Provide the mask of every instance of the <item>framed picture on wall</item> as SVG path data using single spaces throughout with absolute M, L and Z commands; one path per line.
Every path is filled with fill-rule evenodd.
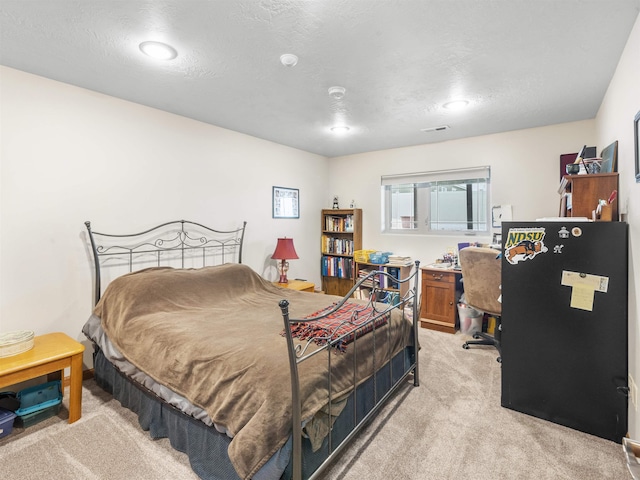
M 635 115 L 634 122 L 634 143 L 635 165 L 635 175 L 636 183 L 640 183 L 640 111 Z
M 273 186 L 272 193 L 272 218 L 299 218 L 299 189 L 281 187 Z

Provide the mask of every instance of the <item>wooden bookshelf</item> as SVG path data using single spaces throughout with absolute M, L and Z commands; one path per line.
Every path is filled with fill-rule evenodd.
M 355 251 L 362 249 L 362 209 L 323 209 L 321 215 L 321 250 L 322 254 L 321 261 L 321 268 L 322 290 L 327 294 L 338 295 L 345 296 L 353 286 L 355 271 L 353 255 Z
M 579 175 L 565 175 L 562 180 L 558 191 L 561 195 L 560 214 L 561 217 L 583 217 L 592 218 L 592 211 L 596 209 L 599 200 L 607 200 L 611 194 L 613 190 L 618 190 L 619 186 L 618 172 L 612 173 L 589 174 Z M 618 201 L 615 201 L 611 204 L 612 210 L 611 214 L 613 222 L 618 220 Z

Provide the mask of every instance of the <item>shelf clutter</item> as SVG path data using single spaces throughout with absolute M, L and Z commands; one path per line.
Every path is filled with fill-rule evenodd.
M 323 209 L 321 213 L 321 267 L 322 289 L 326 294 L 344 296 L 352 289 L 356 281 L 371 274 L 371 279 L 353 294 L 356 298 L 369 299 L 374 293 L 377 301 L 396 303 L 408 292 L 409 284 L 397 281 L 409 276 L 413 263 L 410 257 L 377 250 L 367 250 L 362 248 L 362 210 L 357 208 L 349 209 Z
M 411 257 L 394 255 L 390 252 L 384 252 L 372 250 L 362 250 L 354 253 L 356 281 L 367 278 L 360 286 L 355 293 L 356 298 L 367 300 L 375 295 L 374 301 L 385 303 L 397 304 L 403 296 L 407 293 L 409 288 L 409 284 L 399 282 L 400 279 L 406 278 L 411 274 L 412 262 Z
M 376 272 L 377 276 L 372 276 L 361 285 L 364 287 L 386 289 L 398 289 L 398 278 L 400 275 L 400 267 L 385 266 L 383 271 L 377 267 L 369 268 L 360 263 L 361 266 L 358 272 L 358 279 L 364 279 L 371 273 Z M 389 276 L 383 274 L 385 270 Z
M 561 169 L 561 179 L 558 191 L 561 197 L 559 217 L 587 218 L 596 221 L 619 221 L 618 205 L 615 201 L 619 188 L 619 180 L 617 170 L 617 149 L 618 144 L 616 140 L 602 150 L 600 157 L 596 157 L 596 147 L 588 147 L 584 145 L 573 161 L 565 165 L 565 169 Z M 571 158 L 570 154 L 561 155 L 561 165 Z

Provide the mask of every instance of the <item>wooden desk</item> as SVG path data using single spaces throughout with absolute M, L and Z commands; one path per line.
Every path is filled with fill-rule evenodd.
M 287 288 L 299 291 L 314 292 L 315 287 L 314 283 L 306 281 L 298 280 L 289 280 L 289 283 L 282 283 L 274 282 L 274 285 L 284 288 Z
M 457 309 L 457 293 L 459 289 L 459 280 L 461 276 L 461 272 L 450 268 L 421 267 L 422 293 L 422 304 L 420 314 L 420 319 L 421 327 L 454 334 L 456 331 Z
M 7 386 L 12 385 L 41 376 L 56 372 L 61 372 L 61 378 L 64 378 L 64 368 L 70 368 L 69 423 L 73 423 L 81 418 L 82 383 L 82 362 L 85 346 L 63 333 L 52 333 L 34 337 L 34 348 L 20 354 L 8 357 L 0 358 L 0 389 Z

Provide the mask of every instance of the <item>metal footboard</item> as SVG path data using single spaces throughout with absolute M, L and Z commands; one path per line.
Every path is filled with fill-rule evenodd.
M 360 326 L 371 330 L 363 335 L 373 335 L 373 353 L 371 359 L 373 363 L 373 405 L 366 415 L 361 418 L 354 414 L 354 428 L 338 445 L 333 445 L 332 428 L 328 434 L 328 458 L 307 478 L 311 480 L 317 478 L 349 443 L 354 436 L 375 416 L 378 411 L 411 374 L 414 386 L 419 386 L 418 339 L 419 291 L 419 261 L 415 261 L 415 268 L 407 278 L 397 279 L 383 270 L 371 272 L 358 281 L 343 299 L 335 304 L 331 309 L 311 318 L 299 319 L 289 319 L 289 302 L 283 299 L 279 304 L 283 317 L 287 342 L 291 375 L 293 448 L 292 455 L 292 479 L 302 480 L 302 454 L 303 424 L 299 369 L 300 364 L 317 355 L 324 354 L 327 358 L 328 410 L 330 413 L 333 399 L 332 376 L 332 356 L 348 334 L 337 334 L 338 328 L 328 331 L 326 336 L 320 338 L 322 344 L 318 346 L 318 337 L 302 341 L 294 339 L 290 325 L 313 323 L 326 318 L 340 310 L 362 284 L 371 281 L 373 277 L 385 275 L 395 282 L 409 284 L 408 292 L 394 304 L 381 304 L 375 302 L 378 288 L 374 288 L 368 302 L 362 302 L 362 312 L 367 311 L 366 318 L 359 317 L 357 310 L 350 320 Z M 377 325 L 382 317 L 391 313 L 395 309 L 401 310 L 404 318 L 411 314 L 413 341 L 413 356 L 407 361 L 403 361 L 403 373 L 396 381 L 392 366 L 393 353 L 389 353 L 389 358 L 381 361 L 376 357 L 376 342 L 391 342 L 391 320 L 387 329 Z M 378 370 L 384 365 L 388 362 L 391 387 L 378 398 L 378 390 L 376 383 Z M 357 349 L 358 336 L 354 337 L 349 347 L 356 349 L 353 358 L 353 386 L 352 395 L 358 395 L 357 387 L 356 366 L 358 362 Z

